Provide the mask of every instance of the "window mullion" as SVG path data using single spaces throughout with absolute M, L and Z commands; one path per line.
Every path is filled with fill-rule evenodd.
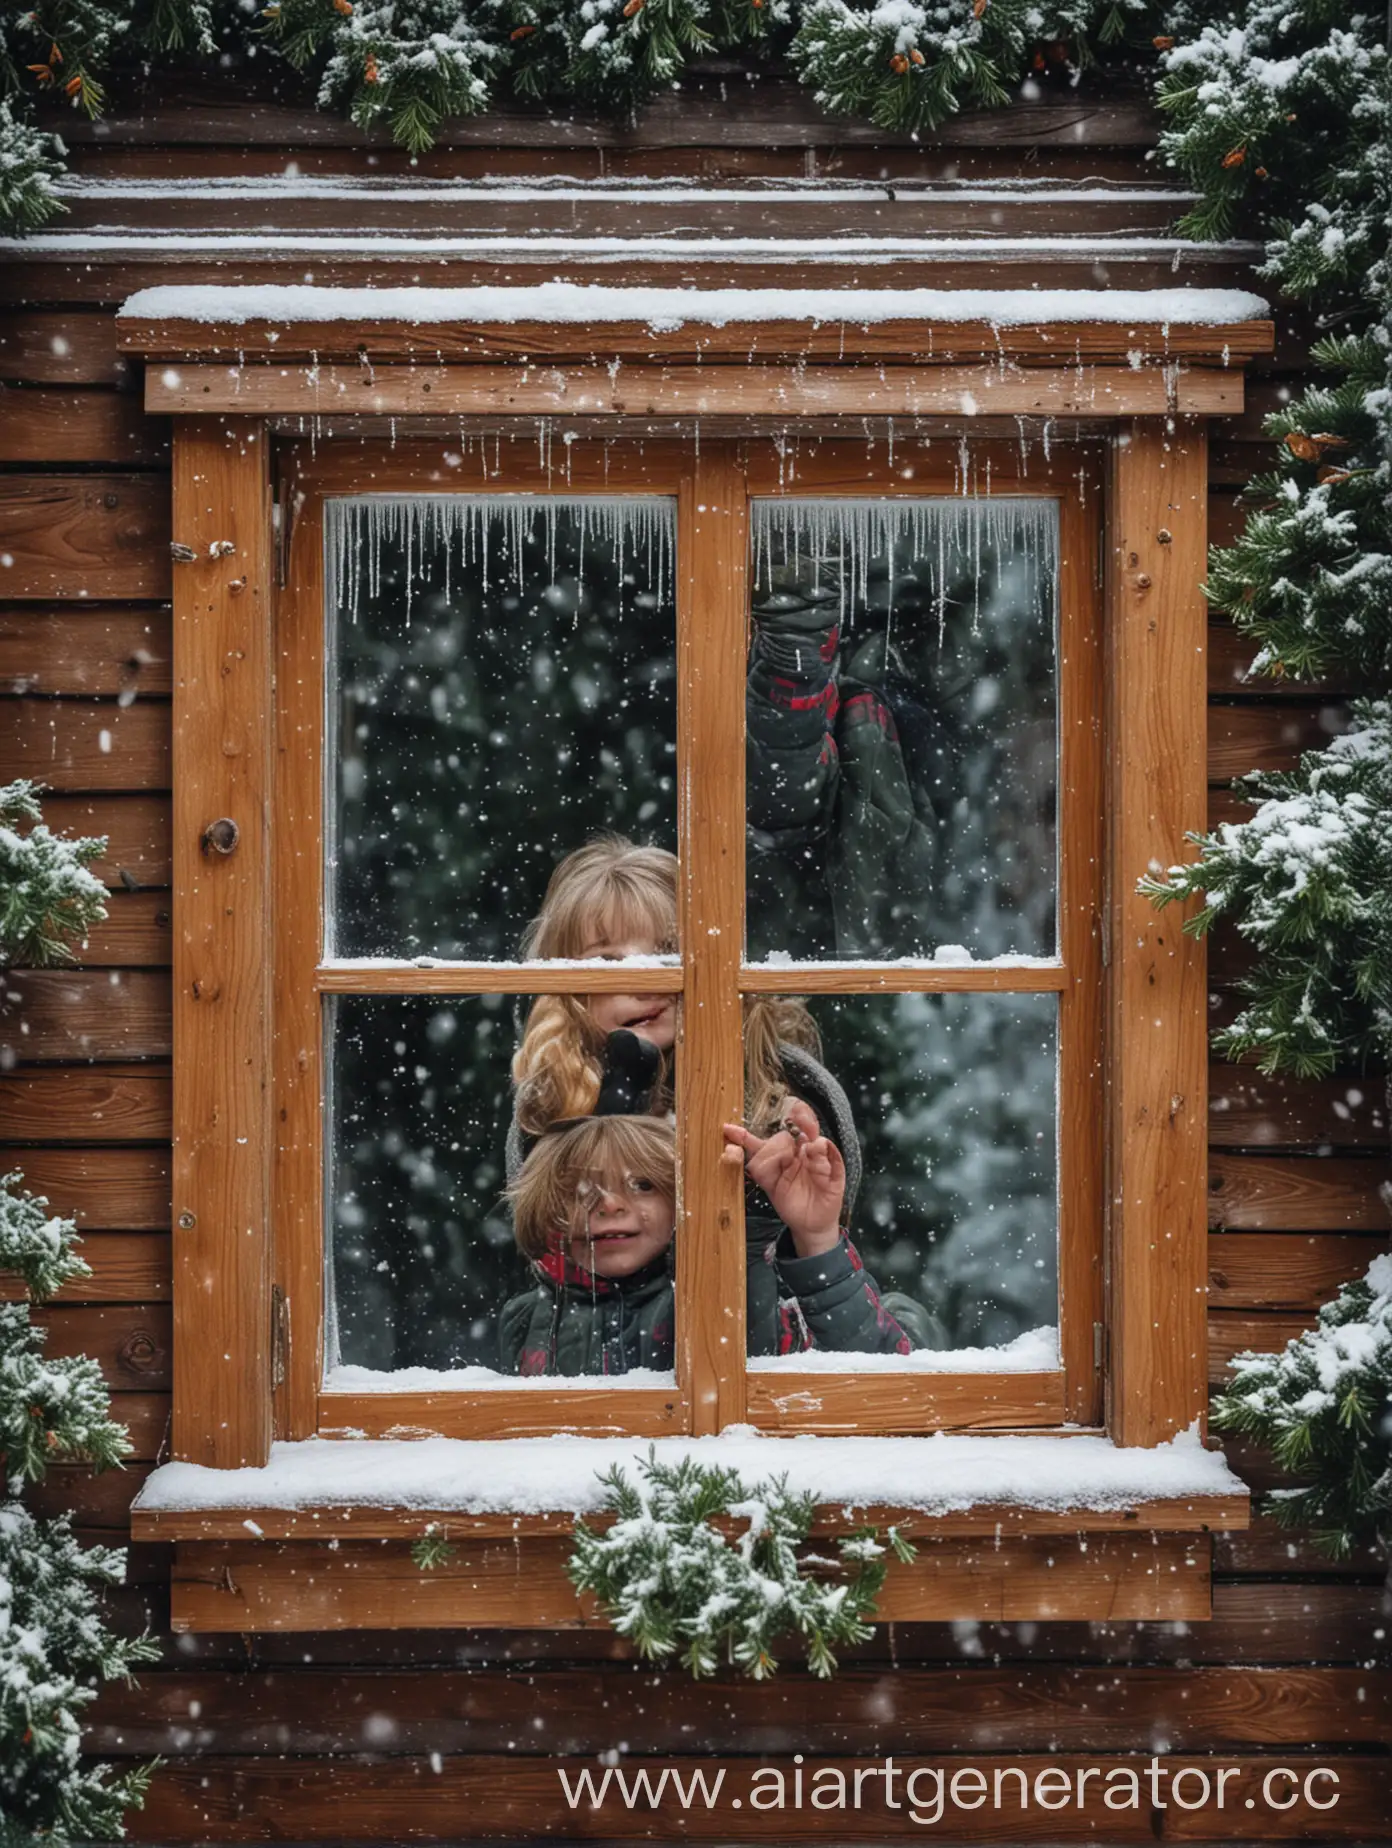
M 721 1160 L 722 1122 L 743 1116 L 743 1057 L 739 976 L 743 939 L 744 843 L 744 726 L 748 519 L 744 473 L 734 444 L 702 444 L 679 500 L 678 731 L 680 766 L 681 942 L 686 979 L 679 1072 L 678 1135 L 682 1201 L 678 1244 L 677 1375 L 690 1402 L 693 1432 L 703 1435 L 744 1419 L 745 1264 L 741 1170 Z

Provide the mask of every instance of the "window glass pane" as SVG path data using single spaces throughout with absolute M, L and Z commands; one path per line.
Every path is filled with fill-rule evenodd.
M 657 499 L 373 495 L 327 502 L 327 576 L 330 611 L 328 938 L 330 955 L 512 959 L 556 860 L 595 832 L 609 829 L 675 848 L 674 502 Z
M 817 996 L 805 1005 L 820 1034 L 821 1058 L 813 1065 L 804 1053 L 788 1064 L 789 1088 L 815 1104 L 825 1129 L 847 1150 L 849 1234 L 873 1287 L 918 1354 L 897 1362 L 845 1360 L 842 1365 L 941 1366 L 945 1351 L 1006 1349 L 974 1358 L 973 1369 L 1045 1370 L 1057 1366 L 1057 998 L 1051 994 L 904 994 L 879 996 Z M 855 1125 L 853 1138 L 839 1126 L 837 1093 L 843 1093 Z M 798 1369 L 796 1352 L 781 1360 L 753 1363 Z M 894 1353 L 894 1341 L 880 1340 L 880 1352 Z M 836 1350 L 835 1324 L 830 1339 L 816 1343 Z
M 532 1181 L 525 1214 L 507 1203 L 512 1056 L 530 996 L 338 996 L 327 1002 L 331 1070 L 331 1144 L 326 1189 L 329 1294 L 328 1385 L 337 1390 L 492 1387 L 563 1383 L 565 1377 L 627 1375 L 629 1384 L 671 1383 L 673 1338 L 671 1256 L 674 1177 L 674 1131 L 669 1120 L 621 1118 L 601 1129 L 562 1132 L 539 1139 L 521 1169 Z M 515 1144 L 513 1176 L 524 1149 Z
M 1057 738 L 1056 647 L 1058 520 L 1053 500 L 976 497 L 931 499 L 776 499 L 753 504 L 751 648 L 748 681 L 748 954 L 751 960 L 1048 957 L 1055 953 Z

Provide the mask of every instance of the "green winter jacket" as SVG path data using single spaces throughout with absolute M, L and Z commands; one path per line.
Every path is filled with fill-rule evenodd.
M 613 1281 L 595 1278 L 559 1254 L 534 1265 L 535 1286 L 506 1303 L 500 1317 L 499 1354 L 502 1371 L 530 1376 L 620 1375 L 638 1369 L 670 1370 L 674 1353 L 674 1294 L 668 1255 L 629 1278 Z M 797 1258 L 790 1233 L 782 1227 L 771 1243 L 760 1233 L 750 1247 L 746 1269 L 749 1353 L 765 1355 L 815 1350 L 852 1353 L 904 1353 L 932 1344 L 932 1321 L 918 1303 L 898 1294 L 882 1297 L 847 1236 L 830 1252 L 815 1258 Z

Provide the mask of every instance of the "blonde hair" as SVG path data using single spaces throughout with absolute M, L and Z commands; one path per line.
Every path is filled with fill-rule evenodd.
M 675 1137 L 670 1123 L 651 1116 L 609 1116 L 590 1119 L 539 1138 L 507 1192 L 512 1208 L 517 1246 L 527 1257 L 537 1259 L 587 1228 L 589 1207 L 583 1183 L 619 1178 L 645 1180 L 671 1204 L 675 1199 Z
M 677 857 L 666 849 L 639 846 L 622 836 L 605 833 L 565 857 L 552 872 L 541 910 L 526 932 L 520 949 L 523 959 L 577 958 L 601 929 L 618 941 L 626 936 L 651 937 L 657 954 L 677 949 Z M 544 995 L 534 1000 L 513 1066 L 519 1127 L 528 1135 L 540 1135 L 551 1122 L 593 1111 L 602 1081 L 604 1042 L 583 995 Z M 767 1134 L 783 1115 L 788 1092 L 778 1045 L 786 1041 L 820 1057 L 820 1035 L 805 1002 L 792 997 L 752 996 L 744 999 L 745 1121 L 755 1133 Z M 671 1104 L 671 1059 L 664 1053 L 651 1107 L 654 1115 L 665 1115 Z

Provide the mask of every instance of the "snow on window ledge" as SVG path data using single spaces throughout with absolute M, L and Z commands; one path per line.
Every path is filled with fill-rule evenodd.
M 620 1394 L 626 1390 L 649 1389 L 676 1391 L 675 1371 L 634 1368 L 619 1376 L 582 1375 L 562 1376 L 506 1374 L 483 1364 L 446 1369 L 411 1367 L 388 1371 L 356 1365 L 341 1365 L 327 1371 L 323 1388 L 325 1395 L 476 1391 L 507 1392 L 586 1390 Z
M 890 1506 L 943 1516 L 987 1505 L 1058 1511 L 1120 1512 L 1147 1501 L 1247 1496 L 1220 1453 L 1204 1448 L 1196 1427 L 1155 1448 L 1122 1448 L 1096 1435 L 937 1435 L 930 1437 L 770 1437 L 739 1425 L 713 1437 L 645 1439 L 576 1436 L 482 1440 L 313 1439 L 273 1444 L 267 1466 L 227 1470 L 174 1462 L 153 1470 L 133 1507 L 140 1513 L 242 1509 L 389 1508 L 465 1514 L 590 1514 L 603 1508 L 600 1473 L 617 1464 L 631 1473 L 652 1448 L 664 1462 L 690 1458 L 736 1469 L 747 1483 L 786 1474 L 789 1488 L 824 1505 L 852 1508 Z
M 945 1350 L 921 1349 L 907 1354 L 834 1352 L 822 1350 L 749 1358 L 748 1371 L 766 1374 L 791 1373 L 913 1373 L 917 1374 L 978 1373 L 1040 1373 L 1057 1371 L 1061 1365 L 1056 1327 L 1045 1326 L 1027 1330 L 1007 1343 L 986 1347 L 966 1347 Z
M 362 288 L 301 285 L 163 285 L 136 292 L 119 309 L 119 318 L 237 325 L 262 321 L 286 323 L 378 320 L 422 324 L 470 323 L 630 323 L 669 333 L 691 322 L 721 327 L 740 322 L 850 323 L 865 326 L 896 321 L 984 323 L 995 327 L 1086 322 L 1142 327 L 1161 325 L 1225 325 L 1267 317 L 1267 301 L 1247 291 L 1179 287 L 1155 290 L 798 289 L 629 287 L 551 282 L 532 286 Z

